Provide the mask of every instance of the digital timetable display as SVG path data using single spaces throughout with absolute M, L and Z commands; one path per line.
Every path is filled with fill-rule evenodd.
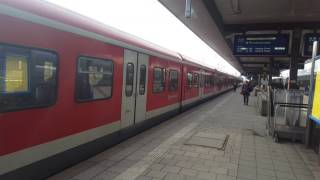
M 289 41 L 290 37 L 289 34 L 264 34 L 260 35 L 254 34 L 256 35 L 236 35 L 234 39 L 234 45 L 233 54 L 236 56 L 284 56 L 288 55 L 289 51 Z

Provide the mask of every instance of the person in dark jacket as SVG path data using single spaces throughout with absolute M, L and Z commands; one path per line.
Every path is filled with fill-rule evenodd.
M 235 93 L 238 85 L 235 81 L 233 84 L 233 89 Z
M 247 81 L 243 84 L 241 92 L 242 96 L 243 94 L 244 100 L 244 105 L 248 105 L 250 93 L 251 92 L 251 88 L 249 82 Z

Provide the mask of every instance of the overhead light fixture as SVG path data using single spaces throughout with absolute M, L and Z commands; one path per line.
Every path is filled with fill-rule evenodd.
M 187 18 L 191 18 L 192 14 L 192 0 L 186 0 L 185 13 L 185 17 Z
M 240 6 L 240 2 L 239 1 L 241 0 L 230 0 L 231 4 L 231 8 L 234 14 L 240 14 L 241 13 Z

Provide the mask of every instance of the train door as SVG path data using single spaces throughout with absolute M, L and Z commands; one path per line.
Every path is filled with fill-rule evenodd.
M 147 78 L 148 56 L 143 54 L 138 54 L 137 52 L 129 50 L 125 50 L 124 53 L 123 81 L 122 98 L 121 128 L 124 128 L 134 124 L 145 119 L 146 109 L 146 99 L 147 85 L 146 87 Z
M 202 98 L 203 98 L 204 92 L 204 80 L 205 82 L 204 74 L 204 70 L 201 69 L 200 72 L 200 76 L 199 91 L 199 97 Z
M 138 55 L 137 52 L 132 51 L 128 50 L 124 50 L 124 57 L 123 78 L 122 99 L 122 104 L 121 123 L 121 127 L 124 128 L 126 127 L 134 124 L 135 110 L 135 103 L 136 83 L 136 75 L 137 59 Z
M 137 84 L 136 89 L 137 87 L 136 94 L 136 105 L 135 122 L 137 123 L 142 121 L 146 119 L 146 113 L 147 93 L 147 87 L 146 83 L 148 82 L 148 66 L 149 56 L 144 54 L 139 54 L 138 57 L 137 76 Z

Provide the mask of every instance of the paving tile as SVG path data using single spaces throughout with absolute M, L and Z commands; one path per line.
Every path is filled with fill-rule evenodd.
M 190 157 L 198 157 L 200 153 L 194 152 L 192 152 L 186 151 L 184 155 Z
M 254 161 L 256 159 L 255 155 L 240 155 L 240 160 L 250 160 Z
M 292 174 L 294 173 L 283 172 L 277 171 L 276 174 L 278 179 L 281 178 L 285 179 L 296 180 L 296 177 Z
M 302 169 L 296 168 L 292 168 L 295 170 L 293 171 L 295 175 L 312 175 L 312 172 L 308 169 L 306 168 Z
M 177 166 L 185 168 L 191 168 L 193 165 L 193 163 L 188 161 L 179 161 L 176 163 L 176 167 Z
M 254 168 L 248 166 L 244 166 L 240 165 L 238 168 L 238 174 L 239 172 L 248 173 L 252 173 L 256 174 L 257 172 L 257 170 L 258 169 Z
M 256 167 L 257 166 L 255 161 L 241 160 L 240 159 L 239 164 L 242 165 L 252 167 Z
M 292 171 L 292 168 L 289 166 L 274 166 L 274 167 L 276 171 L 281 171 L 290 173 L 294 173 Z
M 236 180 L 236 177 L 224 175 L 218 174 L 217 176 L 217 180 Z
M 164 180 L 182 180 L 186 177 L 184 175 L 173 173 L 169 173 L 165 176 Z
M 102 160 L 104 161 L 100 161 L 97 165 L 102 167 L 106 169 L 107 168 L 108 168 L 114 165 L 115 164 L 117 163 L 114 161 L 106 160 Z
M 160 160 L 161 164 L 171 165 L 175 165 L 177 162 L 177 160 L 164 158 L 163 160 L 162 158 L 161 162 Z
M 228 169 L 226 168 L 218 167 L 220 168 L 213 168 L 209 171 L 217 174 L 226 175 L 228 173 Z
M 198 178 L 202 179 L 211 180 L 215 180 L 217 177 L 217 175 L 213 173 L 201 172 L 199 172 L 197 176 Z
M 242 171 L 238 171 L 237 176 L 237 177 L 246 179 L 255 180 L 257 179 L 257 177 L 256 173 Z
M 210 166 L 207 166 L 199 164 L 196 164 L 191 167 L 191 168 L 195 170 L 206 172 L 209 172 L 210 168 L 211 170 Z
M 277 180 L 277 178 L 273 176 L 269 176 L 263 175 L 258 174 L 257 176 L 257 180 Z
M 297 180 L 315 180 L 315 177 L 312 175 L 296 175 Z
M 185 154 L 185 151 L 181 150 L 177 150 L 175 149 L 171 151 L 172 153 L 177 155 L 181 155 Z
M 274 166 L 273 163 L 266 163 L 258 162 L 257 165 L 258 168 L 267 169 L 272 170 L 276 168 Z
M 198 172 L 198 171 L 192 169 L 186 168 L 182 168 L 179 173 L 180 174 L 188 176 L 196 176 Z
M 181 167 L 175 166 L 165 166 L 161 171 L 173 173 L 178 173 L 181 169 Z
M 153 180 L 153 178 L 152 177 L 144 176 L 140 176 L 135 179 L 136 180 Z
M 273 170 L 264 169 L 258 168 L 257 170 L 257 174 L 260 175 L 270 176 L 275 177 L 276 175 L 275 171 Z
M 230 160 L 230 158 L 228 157 L 216 156 L 214 159 L 215 161 L 220 162 L 229 162 Z
M 107 180 L 112 179 L 119 175 L 120 173 L 108 171 L 104 171 L 104 172 L 92 178 L 92 180 Z
M 121 166 L 115 165 L 113 166 L 111 166 L 111 167 L 107 169 L 109 171 L 121 173 L 128 169 L 129 168 Z
M 163 164 L 155 163 L 157 164 L 152 164 L 150 167 L 150 169 L 155 170 L 160 170 L 165 166 Z
M 147 175 L 148 176 L 156 178 L 162 178 L 168 173 L 161 171 L 155 170 L 151 170 Z
M 228 169 L 228 171 L 227 175 L 230 176 L 236 177 L 237 175 L 237 169 Z
M 84 180 L 91 179 L 99 174 L 105 170 L 106 169 L 100 166 L 94 166 L 90 168 L 89 168 L 75 176 L 74 178 L 80 180 Z
M 190 176 L 186 176 L 184 180 L 206 180 L 201 178 Z
M 212 155 L 208 154 L 204 154 L 200 153 L 198 157 L 202 159 L 210 160 L 214 160 L 215 157 Z
M 272 164 L 273 163 L 272 159 L 265 158 L 261 158 L 257 157 L 256 161 L 257 159 L 257 163 L 267 163 Z

